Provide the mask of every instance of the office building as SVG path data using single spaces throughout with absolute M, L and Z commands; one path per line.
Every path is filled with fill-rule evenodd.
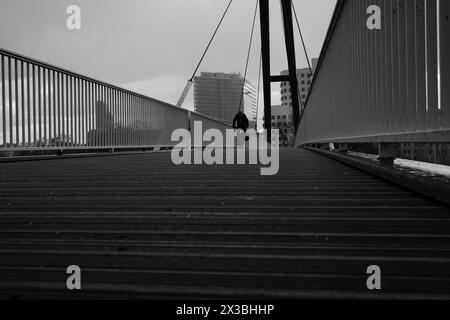
M 299 87 L 299 97 L 301 109 L 303 109 L 306 101 L 307 96 L 309 92 L 313 76 L 309 68 L 297 69 L 297 76 Z M 292 96 L 289 82 L 281 82 L 281 101 L 282 105 L 292 107 Z M 312 59 L 312 68 L 314 74 L 317 66 L 318 59 Z M 288 70 L 281 71 L 281 75 L 288 75 Z
M 272 107 L 272 117 L 271 121 L 272 125 L 272 129 L 278 129 L 280 136 L 280 146 L 290 146 L 294 144 L 295 133 L 293 121 L 293 112 L 292 107 L 285 105 L 277 105 Z
M 255 126 L 257 113 L 256 108 L 257 93 L 255 88 L 249 81 L 245 81 L 244 85 L 244 80 L 241 74 L 231 73 L 216 73 L 202 72 L 200 76 L 194 78 L 194 99 L 195 111 L 222 121 L 232 122 L 239 109 L 240 104 L 242 103 L 242 111 L 247 115 L 251 127 Z M 244 93 L 242 97 L 242 90 Z

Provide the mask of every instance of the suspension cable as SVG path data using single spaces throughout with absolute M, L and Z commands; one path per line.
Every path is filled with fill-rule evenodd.
M 198 70 L 206 55 L 222 23 L 233 1 L 234 0 L 230 0 L 216 28 L 200 60 L 192 76 L 189 81 L 192 82 Z
M 244 92 L 247 76 L 249 61 L 252 45 L 254 32 L 256 19 L 259 1 L 260 0 L 256 0 L 256 3 L 254 13 L 252 26 L 251 33 L 248 50 L 246 63 L 245 68 L 244 79 L 242 88 L 242 92 L 240 100 L 239 109 L 239 111 L 242 111 L 242 105 Z
M 300 25 L 299 21 L 295 8 L 293 1 L 292 2 L 292 6 L 296 22 L 300 36 L 302 44 L 306 58 L 311 75 L 313 75 L 313 73 L 310 62 L 306 47 Z

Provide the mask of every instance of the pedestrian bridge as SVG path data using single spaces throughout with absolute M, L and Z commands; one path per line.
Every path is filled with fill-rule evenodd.
M 6 50 L 0 50 L 1 104 L 0 157 L 0 297 L 12 299 L 35 298 L 172 297 L 193 298 L 450 298 L 450 215 L 448 203 L 448 180 L 412 177 L 395 169 L 393 147 L 398 142 L 450 142 L 450 69 L 448 34 L 450 1 L 374 1 L 380 6 L 384 21 L 382 30 L 370 30 L 365 27 L 366 8 L 360 0 L 339 0 L 337 5 L 298 130 L 296 148 L 280 150 L 279 173 L 273 176 L 262 176 L 258 165 L 173 165 L 170 150 L 175 146 L 170 136 L 176 128 L 191 131 L 196 120 L 202 123 L 202 132 L 212 128 L 224 133 L 229 124 Z M 353 156 L 320 150 L 325 144 L 334 143 L 345 153 L 351 143 L 379 143 L 380 161 L 367 162 Z M 68 291 L 66 268 L 72 265 L 81 266 L 83 291 Z M 381 290 L 369 291 L 367 284 L 369 266 L 381 268 Z
M 0 233 L 0 296 L 4 298 L 57 297 L 71 298 L 90 297 L 120 297 L 273 298 L 416 298 L 449 297 L 450 279 L 450 218 L 447 206 L 435 202 L 311 151 L 294 149 L 281 151 L 280 173 L 275 176 L 261 176 L 259 166 L 176 166 L 171 163 L 170 152 L 150 153 L 23 162 L 1 164 Z M 83 290 L 77 294 L 66 289 L 66 267 L 78 264 L 82 269 Z M 373 293 L 366 290 L 367 268 L 372 265 L 379 265 L 383 273 L 382 291 Z

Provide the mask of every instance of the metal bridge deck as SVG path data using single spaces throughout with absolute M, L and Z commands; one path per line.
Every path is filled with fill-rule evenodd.
M 279 175 L 262 177 L 257 166 L 173 166 L 169 153 L 157 153 L 0 164 L 0 298 L 22 298 L 147 297 L 213 298 L 266 297 L 291 298 L 399 298 L 450 297 L 450 216 L 448 207 L 438 204 L 347 166 L 306 150 L 282 150 Z M 382 272 L 382 292 L 369 292 L 366 287 L 366 268 L 371 265 L 380 265 Z M 82 291 L 76 292 L 66 290 L 66 267 L 78 264 L 82 270 Z

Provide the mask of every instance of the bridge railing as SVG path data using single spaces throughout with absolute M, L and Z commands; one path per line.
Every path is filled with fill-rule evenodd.
M 52 150 L 77 149 L 130 148 L 153 146 L 171 146 L 177 143 L 171 141 L 171 135 L 174 130 L 182 128 L 189 129 L 194 115 L 196 120 L 202 121 L 222 130 L 229 128 L 227 124 L 127 90 L 5 50 L 0 48 L 0 151 Z
M 450 142 L 450 40 L 450 0 L 339 0 L 330 26 L 298 130 L 297 145 L 334 142 L 349 143 L 355 142 L 359 143 L 374 142 L 386 143 L 405 142 Z M 372 5 L 380 7 L 381 29 L 369 29 L 366 22 L 374 13 Z

